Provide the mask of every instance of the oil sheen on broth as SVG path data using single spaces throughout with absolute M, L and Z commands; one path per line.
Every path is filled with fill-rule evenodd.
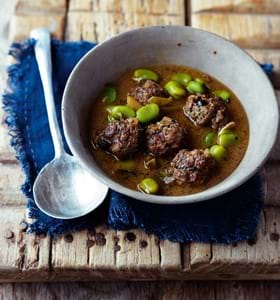
M 226 104 L 230 120 L 236 123 L 234 130 L 238 135 L 238 140 L 235 145 L 226 148 L 227 152 L 226 158 L 216 163 L 215 167 L 211 171 L 210 175 L 207 181 L 202 184 L 185 184 L 179 185 L 175 183 L 165 184 L 162 180 L 163 174 L 178 151 L 174 154 L 167 157 L 157 159 L 157 168 L 153 169 L 145 169 L 144 162 L 148 155 L 143 149 L 132 155 L 134 163 L 134 169 L 127 171 L 119 170 L 117 160 L 111 155 L 98 148 L 91 147 L 94 158 L 104 172 L 115 181 L 130 189 L 137 190 L 137 185 L 145 178 L 149 177 L 155 179 L 159 186 L 158 194 L 171 196 L 193 194 L 207 189 L 219 183 L 229 176 L 237 167 L 245 154 L 248 143 L 249 131 L 249 127 L 247 117 L 243 108 L 239 100 L 231 90 L 216 79 L 200 71 L 188 67 L 175 65 L 158 65 L 146 67 L 160 75 L 159 84 L 163 87 L 171 78 L 173 74 L 180 73 L 185 73 L 189 74 L 194 78 L 202 78 L 206 83 L 210 90 L 226 90 L 230 92 L 230 102 Z M 208 126 L 195 126 L 184 114 L 182 108 L 186 101 L 187 96 L 175 100 L 171 105 L 160 108 L 160 118 L 153 123 L 167 116 L 178 121 L 181 126 L 187 131 L 185 148 L 189 150 L 206 148 L 203 142 L 206 134 L 213 130 Z M 108 117 L 107 106 L 102 100 L 102 96 L 100 96 L 94 101 L 90 117 L 90 126 L 89 135 L 91 140 L 96 134 L 106 127 L 108 123 Z M 127 94 L 136 84 L 133 79 L 133 70 L 127 72 L 113 83 L 117 90 L 117 98 L 113 105 L 125 105 L 127 102 Z

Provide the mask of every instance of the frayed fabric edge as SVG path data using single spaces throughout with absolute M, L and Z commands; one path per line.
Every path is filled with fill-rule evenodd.
M 8 86 L 3 95 L 2 96 L 3 109 L 7 115 L 5 118 L 5 123 L 8 127 L 9 136 L 11 137 L 10 145 L 12 146 L 16 153 L 16 157 L 20 164 L 23 171 L 25 175 L 25 181 L 22 186 L 21 190 L 27 198 L 27 204 L 28 208 L 31 207 L 29 202 L 34 202 L 32 198 L 31 199 L 32 191 L 31 182 L 32 172 L 30 163 L 27 157 L 27 154 L 23 146 L 24 142 L 23 137 L 16 113 L 17 104 L 22 96 L 19 92 L 15 91 L 14 87 L 16 83 L 20 80 L 21 72 L 20 64 L 26 54 L 31 51 L 35 41 L 30 39 L 25 41 L 22 43 L 13 43 L 10 48 L 9 53 L 17 62 L 7 68 L 8 78 L 7 82 Z M 28 215 L 32 218 L 37 217 L 36 212 L 31 209 Z

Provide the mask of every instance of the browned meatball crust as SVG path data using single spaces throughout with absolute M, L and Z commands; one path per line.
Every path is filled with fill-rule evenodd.
M 227 120 L 227 109 L 225 105 L 215 96 L 209 96 L 197 94 L 198 95 L 190 95 L 187 100 L 183 108 L 184 113 L 195 125 L 202 126 L 210 125 L 213 129 L 217 130 L 226 124 Z
M 211 156 L 208 149 L 203 150 L 201 149 L 196 149 L 189 151 L 184 149 L 180 150 L 170 163 L 170 167 L 167 170 L 168 176 L 171 176 L 177 184 L 181 185 L 186 183 L 195 184 L 200 184 L 204 183 L 207 179 L 209 175 L 210 171 L 214 167 L 215 162 Z
M 173 153 L 179 149 L 183 145 L 184 139 L 184 130 L 177 121 L 165 116 L 162 120 L 154 124 L 149 125 L 146 130 L 146 146 L 149 152 L 158 157 L 161 157 Z
M 136 118 L 131 118 L 127 119 L 123 119 L 109 123 L 102 131 L 98 133 L 94 140 L 95 145 L 105 151 L 110 153 L 114 155 L 119 159 L 123 159 L 136 152 L 138 149 L 140 143 L 142 132 L 141 128 Z
M 136 87 L 132 89 L 129 93 L 129 95 L 134 97 L 137 101 L 143 105 L 147 104 L 150 97 L 155 96 L 162 97 L 166 97 L 166 94 L 163 88 L 156 82 L 152 80 L 142 80 L 138 82 Z

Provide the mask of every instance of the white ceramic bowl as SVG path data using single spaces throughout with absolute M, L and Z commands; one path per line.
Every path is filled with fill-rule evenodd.
M 74 156 L 98 179 L 114 190 L 140 200 L 156 203 L 169 204 L 189 203 L 206 200 L 225 193 L 235 188 L 247 180 L 257 171 L 267 158 L 272 148 L 276 138 L 279 118 L 276 96 L 270 82 L 258 64 L 242 50 L 232 43 L 214 34 L 193 28 L 180 26 L 159 26 L 155 27 L 147 27 L 126 32 L 116 36 L 100 44 L 85 55 L 79 62 L 69 77 L 63 97 L 62 112 L 64 130 L 67 141 Z M 174 64 L 190 66 L 210 74 L 232 89 L 241 101 L 249 120 L 250 133 L 248 149 L 242 161 L 236 170 L 222 182 L 202 192 L 190 195 L 178 196 L 169 196 L 147 195 L 124 187 L 111 179 L 102 171 L 94 160 L 89 150 L 87 133 L 89 114 L 96 98 L 106 83 L 112 82 L 128 69 L 156 64 Z

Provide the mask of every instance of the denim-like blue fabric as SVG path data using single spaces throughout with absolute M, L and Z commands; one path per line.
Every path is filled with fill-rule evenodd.
M 149 233 L 154 233 L 161 239 L 167 239 L 177 242 L 187 242 L 191 241 L 229 243 L 251 238 L 255 234 L 263 201 L 261 182 L 259 176 L 254 177 L 237 189 L 219 198 L 195 204 L 168 206 L 145 203 L 124 196 L 114 191 L 110 191 L 106 200 L 97 210 L 84 217 L 72 220 L 62 220 L 51 218 L 40 211 L 35 205 L 32 194 L 33 183 L 40 169 L 53 158 L 54 152 L 49 129 L 41 82 L 34 54 L 34 41 L 28 40 L 22 43 L 16 43 L 11 46 L 10 54 L 16 58 L 18 63 L 8 68 L 9 82 L 10 91 L 3 95 L 3 103 L 7 116 L 6 122 L 9 127 L 12 145 L 16 150 L 17 157 L 20 162 L 27 179 L 21 188 L 26 197 L 30 216 L 34 221 L 28 230 L 39 233 L 59 234 L 82 229 L 91 229 L 99 223 L 105 223 L 110 227 L 116 229 L 125 229 L 140 228 Z M 52 41 L 53 80 L 54 94 L 59 122 L 61 127 L 61 100 L 66 81 L 71 71 L 81 57 L 96 45 L 88 42 L 66 42 Z M 272 72 L 272 65 L 267 64 L 262 67 L 268 73 Z

